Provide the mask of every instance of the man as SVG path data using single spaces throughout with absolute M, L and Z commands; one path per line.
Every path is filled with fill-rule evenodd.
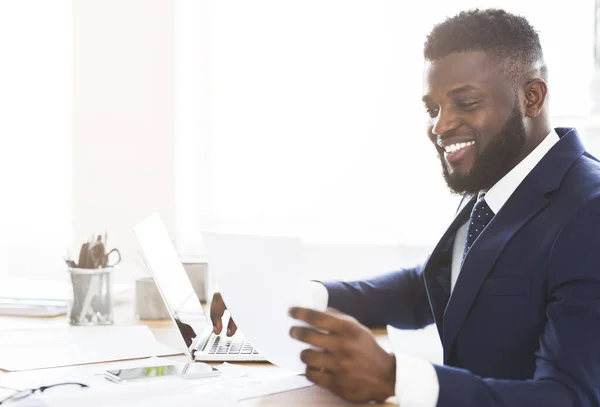
M 426 40 L 424 52 L 426 63 L 423 103 L 430 118 L 428 136 L 439 153 L 445 178 L 450 189 L 464 196 L 455 218 L 424 265 L 395 272 L 366 281 L 325 283 L 321 286 L 323 301 L 337 311 L 321 312 L 307 309 L 290 309 L 291 316 L 314 327 L 292 327 L 291 336 L 313 346 L 301 354 L 308 379 L 350 401 L 385 400 L 394 394 L 401 406 L 600 406 L 600 163 L 586 152 L 575 129 L 552 128 L 549 123 L 547 74 L 538 35 L 525 19 L 499 10 L 476 10 L 458 14 L 435 27 Z M 403 328 L 420 328 L 435 322 L 444 348 L 444 367 L 397 354 L 387 354 L 376 343 L 367 326 L 391 324 Z M 216 333 L 222 329 L 218 320 L 225 305 L 217 295 L 213 309 Z

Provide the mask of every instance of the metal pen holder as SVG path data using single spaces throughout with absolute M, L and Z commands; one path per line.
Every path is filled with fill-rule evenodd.
M 70 324 L 75 325 L 108 325 L 113 324 L 113 305 L 111 277 L 115 267 L 98 268 L 96 269 L 74 268 L 69 267 L 67 270 L 69 272 L 71 280 L 71 288 L 69 298 L 68 314 Z

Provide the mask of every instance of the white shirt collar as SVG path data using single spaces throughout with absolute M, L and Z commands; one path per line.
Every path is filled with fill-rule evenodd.
M 516 189 L 526 177 L 548 152 L 560 139 L 555 130 L 552 130 L 537 147 L 491 188 L 485 195 L 485 201 L 496 215 Z

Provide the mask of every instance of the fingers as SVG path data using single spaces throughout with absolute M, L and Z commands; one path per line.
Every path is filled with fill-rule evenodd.
M 300 353 L 300 358 L 308 367 L 316 370 L 325 371 L 331 373 L 335 373 L 337 370 L 337 363 L 335 359 L 331 354 L 311 349 L 306 349 Z
M 340 342 L 339 337 L 326 333 L 320 332 L 312 328 L 295 326 L 290 329 L 290 335 L 291 337 L 300 341 L 314 346 L 320 348 L 334 352 L 339 350 Z
M 210 315 L 213 326 L 213 332 L 218 335 L 222 332 L 223 326 L 222 318 L 224 313 L 227 308 L 222 297 L 220 293 L 215 293 L 212 300 L 211 305 Z M 229 321 L 227 328 L 226 333 L 227 336 L 233 336 L 237 330 L 237 326 L 231 317 Z
M 323 312 L 306 308 L 292 307 L 289 312 L 291 317 L 305 322 L 316 327 L 329 331 L 331 333 L 346 334 L 346 335 L 351 333 L 355 324 L 350 318 L 343 314 L 339 313 Z
M 237 329 L 237 326 L 234 321 L 233 318 L 230 317 L 229 319 L 227 331 L 227 336 L 232 336 L 236 333 Z
M 320 369 L 315 369 L 308 367 L 306 370 L 306 378 L 320 387 L 328 389 L 334 393 L 336 393 L 336 387 L 335 376 L 332 374 Z
M 213 326 L 213 332 L 217 335 L 221 333 L 223 326 L 222 321 L 222 317 L 226 309 L 226 307 L 220 293 L 215 293 L 212 300 L 211 304 L 210 315 Z

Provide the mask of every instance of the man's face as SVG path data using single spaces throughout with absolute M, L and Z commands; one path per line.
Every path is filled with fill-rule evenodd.
M 520 110 L 514 90 L 507 78 L 495 69 L 490 59 L 481 51 L 454 53 L 435 61 L 428 61 L 426 68 L 425 89 L 423 100 L 430 119 L 428 133 L 440 156 L 444 177 L 450 189 L 457 193 L 476 193 L 490 188 L 515 166 L 520 159 L 526 139 L 523 115 Z

